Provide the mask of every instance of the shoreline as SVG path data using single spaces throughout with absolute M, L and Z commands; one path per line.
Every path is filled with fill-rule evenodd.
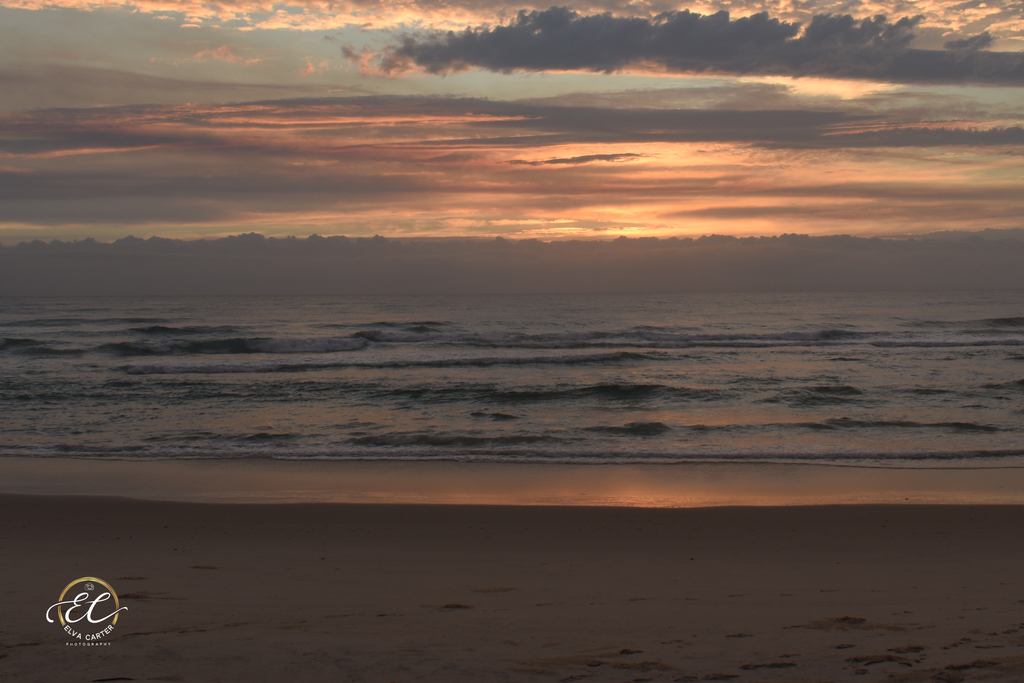
M 309 503 L 564 506 L 662 508 L 885 504 L 1024 505 L 1024 468 L 906 468 L 843 466 L 812 464 L 716 464 L 599 465 L 527 464 L 404 461 L 188 460 L 112 460 L 69 458 L 29 458 L 0 456 L 0 494 L 28 494 L 40 496 L 107 496 L 147 500 L 218 503 Z

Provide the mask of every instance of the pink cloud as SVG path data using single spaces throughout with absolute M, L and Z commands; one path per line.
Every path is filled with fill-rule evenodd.
M 259 58 L 247 58 L 236 55 L 229 46 L 224 45 L 216 48 L 209 48 L 202 50 L 194 55 L 193 59 L 197 61 L 203 61 L 211 59 L 249 66 L 257 64 L 261 61 Z

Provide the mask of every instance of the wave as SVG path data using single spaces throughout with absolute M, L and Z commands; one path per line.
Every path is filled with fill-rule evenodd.
M 88 324 L 157 324 L 170 322 L 163 318 L 133 317 L 106 317 L 102 318 L 84 317 L 64 317 L 62 318 L 37 318 L 17 320 L 5 322 L 4 326 L 19 327 L 54 327 Z
M 357 350 L 367 346 L 366 340 L 346 338 L 301 339 L 291 338 L 228 338 L 215 340 L 193 341 L 172 340 L 164 342 L 123 342 L 101 345 L 98 350 L 105 353 L 123 356 L 142 356 L 219 354 L 223 355 L 240 354 L 289 354 L 312 353 L 332 353 Z
M 465 348 L 552 350 L 620 349 L 657 350 L 775 348 L 779 347 L 810 348 L 818 347 L 941 348 L 1004 346 L 1024 347 L 1024 334 L 968 334 L 954 333 L 926 334 L 906 332 L 860 332 L 832 329 L 809 332 L 789 332 L 773 334 L 698 334 L 667 332 L 651 329 L 536 334 L 514 333 L 443 332 L 424 323 L 393 330 L 361 330 L 344 337 L 316 337 L 312 338 L 217 336 L 237 329 L 229 326 L 181 326 L 153 325 L 130 329 L 151 339 L 143 341 L 116 341 L 95 346 L 94 352 L 124 357 L 186 355 L 303 354 L 324 354 L 358 350 L 368 347 L 384 349 L 396 345 Z M 5 338 L 0 341 L 0 350 L 43 343 L 31 339 Z M 835 360 L 859 360 L 840 355 Z
M 0 350 L 4 350 L 23 347 L 41 346 L 44 343 L 32 339 L 24 338 L 0 338 Z
M 262 442 L 258 439 L 241 439 L 219 444 L 98 446 L 63 444 L 51 446 L 0 446 L 0 457 L 67 458 L 120 460 L 248 460 L 259 459 L 292 461 L 387 462 L 436 461 L 522 464 L 591 465 L 815 465 L 899 469 L 955 469 L 1024 468 L 1024 449 L 916 450 L 811 450 L 708 448 L 697 447 L 684 451 L 609 447 L 603 444 L 598 450 L 549 436 L 477 437 L 454 435 L 406 434 L 363 437 L 362 443 L 350 442 L 344 445 L 323 446 Z
M 264 340 L 253 340 L 249 342 L 250 347 L 261 353 L 276 354 L 321 353 L 330 353 L 359 350 L 366 346 L 366 342 L 362 340 L 345 338 L 311 339 L 285 338 L 276 338 Z
M 136 364 L 124 366 L 125 373 L 139 375 L 200 373 L 209 374 L 285 372 L 339 368 L 372 368 L 455 367 L 552 364 L 560 365 L 614 363 L 630 360 L 657 360 L 656 355 L 627 352 L 613 352 L 611 353 L 535 356 L 479 357 L 445 357 L 385 360 L 303 359 L 292 361 L 260 361 L 243 363 L 226 361 L 200 362 L 169 364 Z
M 992 329 L 1013 328 L 1024 328 L 1024 317 L 1002 317 L 998 318 L 980 319 L 960 321 L 928 320 L 911 321 L 903 324 L 908 327 L 925 328 L 988 328 Z
M 55 348 L 48 346 L 43 342 L 31 339 L 0 338 L 0 351 L 9 351 L 17 356 L 40 357 L 77 357 L 86 353 L 85 349 L 67 348 Z
M 532 389 L 510 389 L 489 385 L 428 386 L 420 385 L 391 388 L 373 387 L 370 391 L 375 400 L 426 401 L 434 403 L 459 403 L 472 402 L 486 404 L 512 404 L 554 402 L 571 402 L 588 400 L 634 402 L 656 399 L 672 401 L 711 401 L 725 398 L 730 395 L 721 391 L 659 385 L 600 384 L 572 388 Z M 478 411 L 470 414 L 475 417 L 491 416 L 495 419 L 515 419 L 515 416 L 497 417 L 504 414 Z
M 983 325 L 991 327 L 1024 327 L 1024 317 L 1008 317 L 1002 318 L 987 319 L 979 321 Z
M 14 350 L 14 353 L 20 356 L 24 356 L 41 358 L 50 357 L 79 357 L 88 353 L 83 349 L 78 349 L 54 348 L 43 346 L 37 346 Z
M 623 426 L 597 426 L 584 428 L 586 431 L 597 432 L 629 436 L 639 436 L 643 437 L 654 436 L 670 431 L 672 429 L 661 422 L 654 422 L 639 421 L 628 423 Z
M 797 423 L 793 425 L 813 429 L 831 430 L 840 429 L 867 428 L 875 429 L 879 428 L 942 429 L 963 432 L 994 432 L 1007 431 L 998 426 L 968 422 L 936 422 L 932 423 L 898 420 L 860 420 L 843 417 L 811 423 Z
M 261 432 L 257 433 L 249 434 L 234 437 L 234 439 L 241 441 L 268 442 L 275 441 L 283 441 L 295 439 L 298 435 L 287 433 L 276 433 Z
M 397 328 L 407 329 L 419 327 L 435 328 L 453 325 L 454 323 L 446 321 L 435 321 L 428 320 L 424 321 L 410 321 L 404 322 L 384 321 L 380 321 L 368 323 L 323 323 L 318 327 L 333 328 L 350 329 L 354 327 L 374 328 L 378 327 Z
M 809 333 L 794 332 L 775 334 L 721 334 L 715 335 L 665 332 L 642 328 L 633 328 L 625 331 L 594 331 L 590 332 L 529 334 L 523 333 L 455 333 L 419 330 L 414 333 L 370 329 L 354 332 L 351 336 L 379 343 L 413 343 L 428 342 L 504 348 L 578 348 L 598 346 L 641 346 L 659 348 L 682 348 L 705 345 L 766 345 L 832 342 L 854 339 L 869 333 L 859 333 L 840 330 L 825 330 Z
M 612 400 L 631 401 L 659 398 L 690 400 L 716 400 L 726 396 L 723 392 L 714 390 L 694 389 L 683 387 L 673 387 L 657 384 L 600 384 L 569 389 L 525 390 L 502 390 L 480 396 L 478 400 L 513 403 L 588 399 L 592 398 Z
M 1013 389 L 1020 390 L 1024 389 L 1024 379 L 1000 383 L 994 383 L 982 385 L 982 388 L 989 389 Z
M 634 328 L 623 331 L 598 331 L 578 333 L 556 333 L 536 334 L 512 333 L 444 332 L 421 326 L 400 331 L 376 329 L 356 331 L 351 336 L 379 344 L 411 344 L 426 343 L 477 347 L 551 349 L 618 347 L 669 349 L 706 348 L 742 348 L 868 346 L 888 348 L 901 347 L 937 347 L 1024 346 L 1024 334 L 1011 336 L 1004 334 L 961 333 L 867 332 L 833 329 L 804 332 L 795 331 L 769 334 L 701 334 L 665 332 L 647 328 Z
M 150 325 L 152 326 L 130 328 L 132 331 L 144 334 L 157 335 L 190 335 L 199 334 L 228 333 L 236 331 L 237 328 L 230 326 L 208 326 L 202 325 L 178 327 L 163 325 Z
M 564 443 L 566 439 L 548 435 L 505 435 L 483 436 L 455 435 L 420 434 L 394 434 L 357 437 L 348 442 L 354 445 L 371 446 L 420 446 L 443 447 L 460 447 L 503 446 L 545 443 Z
M 850 385 L 825 385 L 806 388 L 797 388 L 784 391 L 774 396 L 757 401 L 763 403 L 784 403 L 797 406 L 808 406 L 842 404 L 858 401 L 858 397 L 863 396 L 864 392 Z

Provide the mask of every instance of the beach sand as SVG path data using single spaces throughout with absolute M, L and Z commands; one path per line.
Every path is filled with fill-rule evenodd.
M 207 504 L 85 496 L 0 495 L 0 555 L 1 559 L 0 676 L 12 681 L 585 681 L 589 683 L 639 681 L 1024 681 L 1024 507 L 987 505 L 872 505 L 650 509 L 617 507 L 331 504 Z M 96 576 L 111 583 L 129 610 L 121 615 L 107 647 L 72 647 L 59 625 L 46 623 L 44 613 L 71 579 Z

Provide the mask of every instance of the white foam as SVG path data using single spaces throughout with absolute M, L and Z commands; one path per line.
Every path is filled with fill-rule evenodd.
M 202 361 L 171 363 L 139 363 L 126 366 L 124 371 L 134 375 L 199 373 L 206 374 L 261 372 L 282 372 L 336 368 L 387 368 L 553 364 L 601 363 L 636 358 L 637 354 L 621 352 L 585 354 L 484 356 L 463 355 L 459 356 L 443 355 L 354 360 L 347 357 L 241 361 Z
M 255 351 L 271 354 L 323 353 L 341 352 L 361 349 L 367 345 L 367 341 L 360 338 L 336 338 L 314 339 L 288 338 L 278 338 L 274 339 L 247 342 L 247 346 Z

